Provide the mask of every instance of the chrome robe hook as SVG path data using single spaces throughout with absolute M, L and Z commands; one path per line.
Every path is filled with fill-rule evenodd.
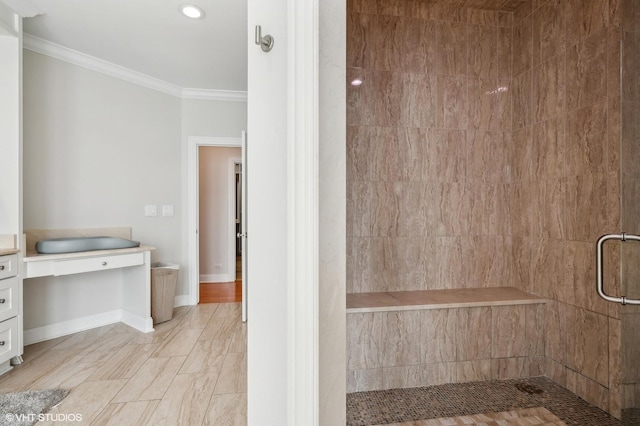
M 260 46 L 264 52 L 270 52 L 273 47 L 274 43 L 274 38 L 270 35 L 266 35 L 263 37 L 261 33 L 261 26 L 256 24 L 255 31 L 255 44 Z

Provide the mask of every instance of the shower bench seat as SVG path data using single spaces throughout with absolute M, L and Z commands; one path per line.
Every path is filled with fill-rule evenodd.
M 428 290 L 347 294 L 347 391 L 353 392 L 425 386 L 486 380 L 529 377 L 545 375 L 547 366 L 545 357 L 546 299 L 511 287 Z

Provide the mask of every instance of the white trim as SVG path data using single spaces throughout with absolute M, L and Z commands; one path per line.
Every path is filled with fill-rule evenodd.
M 186 167 L 188 191 L 187 189 L 187 204 L 184 208 L 188 215 L 188 263 L 189 267 L 188 274 L 188 291 L 189 305 L 194 305 L 198 303 L 199 299 L 199 292 L 198 225 L 198 147 L 206 146 L 241 147 L 242 143 L 241 138 L 224 137 L 190 136 L 187 139 L 187 169 Z
M 200 282 L 209 283 L 227 283 L 235 281 L 235 274 L 228 273 L 230 274 L 200 274 L 199 277 Z
M 217 90 L 205 89 L 183 88 L 181 96 L 184 99 L 194 99 L 224 101 L 243 102 L 247 102 L 247 91 Z
M 246 91 L 213 90 L 209 89 L 183 88 L 176 85 L 113 63 L 60 45 L 24 32 L 23 47 L 29 50 L 88 69 L 144 87 L 183 99 L 192 99 L 225 101 L 246 102 L 247 98 Z
M 154 331 L 153 324 L 153 319 L 149 317 L 150 318 L 143 318 L 130 312 L 125 309 L 121 309 L 121 316 L 120 321 L 125 324 L 138 330 L 142 332 L 147 333 Z
M 146 333 L 154 331 L 152 318 L 144 319 L 123 309 L 116 309 L 110 311 L 65 321 L 40 327 L 24 330 L 23 340 L 25 345 L 28 345 L 83 331 L 116 323 L 121 322 Z
M 102 313 L 83 317 L 35 328 L 24 330 L 24 345 L 28 345 L 70 334 L 120 322 L 122 317 L 122 310 L 118 309 Z
M 174 303 L 174 307 L 177 307 L 190 305 L 189 295 L 176 295 Z
M 319 207 L 318 154 L 319 144 L 318 123 L 319 119 L 318 72 L 319 37 L 318 32 L 319 17 L 318 0 L 288 0 L 289 41 L 288 50 L 289 95 L 288 104 L 288 189 L 289 208 L 288 251 L 288 325 L 287 340 L 289 363 L 288 375 L 289 381 L 288 404 L 289 410 L 288 425 L 319 425 L 319 359 L 318 308 L 319 298 L 318 271 L 319 249 Z
M 229 258 L 228 271 L 228 277 L 233 278 L 229 282 L 236 280 L 236 219 L 235 215 L 236 199 L 235 164 L 242 164 L 242 160 L 239 158 L 230 158 L 228 168 L 229 174 L 228 197 L 228 211 L 229 217 L 228 228 L 228 249 L 227 249 Z

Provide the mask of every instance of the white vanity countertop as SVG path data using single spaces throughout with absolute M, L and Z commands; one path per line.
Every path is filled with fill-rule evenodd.
M 138 246 L 140 247 L 117 249 L 103 250 L 98 250 L 79 252 L 52 254 L 40 254 L 36 252 L 28 252 L 26 257 L 23 258 L 24 262 L 34 262 L 52 260 L 74 259 L 104 256 L 150 251 L 155 249 L 155 247 L 144 245 Z
M 20 250 L 15 248 L 0 248 L 0 256 L 9 255 L 15 254 L 20 252 Z

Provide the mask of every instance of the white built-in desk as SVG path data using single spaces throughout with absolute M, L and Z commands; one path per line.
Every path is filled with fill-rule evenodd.
M 143 332 L 153 332 L 153 321 L 151 315 L 151 295 L 150 252 L 156 248 L 149 246 L 141 246 L 133 248 L 89 251 L 85 252 L 54 254 L 39 254 L 35 252 L 28 252 L 24 258 L 24 279 L 49 276 L 61 276 L 84 273 L 89 273 L 113 269 L 122 269 L 122 312 L 121 321 L 126 324 Z

